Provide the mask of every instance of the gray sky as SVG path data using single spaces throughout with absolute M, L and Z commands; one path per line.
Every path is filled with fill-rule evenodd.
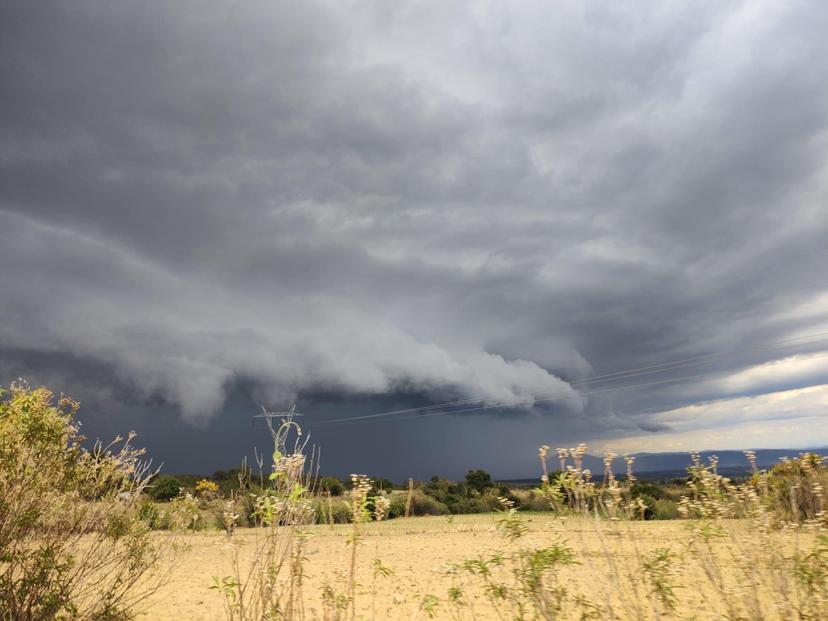
M 230 467 L 264 435 L 249 419 L 261 404 L 281 408 L 298 399 L 314 440 L 323 446 L 323 469 L 399 477 L 486 467 L 505 477 L 532 473 L 536 445 L 587 441 L 598 449 L 652 450 L 828 445 L 828 339 L 770 351 L 769 343 L 828 331 L 828 8 L 823 2 L 514 2 L 78 2 L 4 1 L 0 8 L 0 384 L 19 376 L 77 395 L 89 436 L 137 429 L 150 454 L 174 471 Z M 517 407 L 396 421 L 320 425 L 320 421 L 465 398 Z M 640 386 L 605 393 L 573 383 L 591 376 L 726 351 L 709 363 L 615 383 Z

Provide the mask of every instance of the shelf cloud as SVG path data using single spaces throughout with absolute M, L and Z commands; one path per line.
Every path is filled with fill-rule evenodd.
M 0 385 L 20 375 L 87 395 L 91 403 L 128 423 L 137 411 L 161 411 L 154 424 L 177 417 L 207 434 L 243 393 L 249 401 L 277 405 L 343 401 L 342 417 L 362 409 L 466 399 L 517 407 L 495 414 L 534 421 L 563 439 L 588 434 L 600 439 L 669 434 L 675 423 L 656 414 L 699 401 L 767 395 L 826 383 L 824 363 L 795 357 L 825 351 L 825 341 L 771 353 L 760 345 L 828 330 L 828 209 L 828 39 L 828 8 L 817 2 L 698 2 L 647 8 L 594 2 L 448 3 L 394 2 L 81 2 L 6 2 L 0 10 L 0 232 Z M 701 369 L 704 378 L 597 395 L 578 383 L 590 376 L 725 351 L 734 352 Z M 486 410 L 457 417 L 471 441 L 500 429 L 502 421 Z M 652 379 L 681 378 L 678 370 Z

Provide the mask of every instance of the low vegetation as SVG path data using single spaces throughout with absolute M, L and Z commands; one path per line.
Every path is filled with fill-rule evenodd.
M 541 619 L 650 619 L 815 620 L 828 618 L 828 522 L 824 493 L 828 472 L 822 457 L 807 452 L 767 470 L 757 469 L 753 453 L 745 453 L 753 474 L 735 481 L 719 473 L 715 457 L 705 463 L 694 454 L 685 480 L 668 484 L 638 481 L 632 458 L 605 453 L 603 473 L 592 473 L 582 465 L 587 447 L 539 449 L 539 482 L 531 488 L 497 483 L 484 470 L 470 470 L 462 481 L 432 480 L 394 486 L 390 481 L 354 474 L 347 481 L 319 476 L 315 455 L 297 423 L 289 416 L 271 425 L 274 452 L 236 470 L 207 477 L 152 476 L 128 439 L 86 446 L 75 421 L 76 402 L 16 384 L 0 401 L 0 619 L 129 619 L 159 584 L 164 550 L 178 548 L 165 532 L 206 530 L 223 533 L 220 551 L 229 569 L 202 586 L 229 620 L 427 618 L 528 620 Z M 426 537 L 439 531 L 438 545 L 443 564 L 422 589 L 417 575 L 402 576 L 399 556 L 388 558 L 401 536 Z M 314 539 L 323 533 L 340 542 L 339 559 L 320 569 Z M 495 515 L 492 531 L 477 541 L 479 524 L 462 516 L 475 513 Z M 425 531 L 400 517 L 434 515 Z M 667 520 L 671 531 L 653 530 L 650 520 Z M 672 533 L 667 539 L 651 537 L 654 532 Z M 390 519 L 404 530 L 383 523 Z M 617 476 L 617 463 L 627 472 Z
M 126 619 L 134 615 L 142 601 L 155 590 L 161 577 L 159 570 L 163 554 L 169 548 L 150 536 L 150 529 L 139 509 L 150 476 L 146 465 L 141 462 L 142 451 L 131 446 L 132 434 L 106 445 L 96 442 L 86 449 L 75 416 L 79 404 L 66 397 L 56 400 L 46 388 L 31 389 L 24 384 L 13 384 L 8 392 L 0 390 L 0 618 L 9 620 L 72 619 Z
M 454 619 L 643 619 L 684 618 L 773 619 L 828 619 L 828 536 L 823 492 L 827 471 L 820 456 L 805 453 L 766 472 L 755 469 L 755 459 L 750 451 L 745 456 L 754 467 L 754 475 L 736 483 L 718 472 L 715 458 L 705 464 L 693 455 L 681 498 L 676 500 L 674 488 L 639 482 L 633 471 L 633 459 L 625 457 L 626 474 L 619 479 L 612 468 L 617 456 L 608 452 L 604 457 L 605 470 L 598 480 L 583 465 L 586 446 L 556 450 L 559 469 L 549 470 L 550 448 L 540 447 L 541 483 L 532 490 L 515 490 L 494 483 L 484 471 L 470 471 L 462 484 L 436 478 L 406 492 L 395 491 L 390 498 L 364 475 L 353 475 L 347 497 L 351 530 L 347 543 L 347 567 L 340 590 L 329 582 L 320 586 L 324 619 L 358 619 L 369 610 L 357 601 L 360 571 L 358 545 L 364 541 L 363 524 L 372 519 L 380 521 L 400 510 L 400 499 L 405 497 L 404 512 L 414 514 L 415 502 L 428 502 L 434 513 L 451 515 L 482 510 L 494 500 L 502 543 L 485 554 L 460 558 L 444 567 L 444 592 L 419 594 L 414 616 L 435 617 L 444 613 Z M 684 518 L 687 530 L 677 546 L 648 547 L 620 526 L 659 516 Z M 538 542 L 518 505 L 522 501 L 515 491 L 540 501 L 562 522 L 557 534 Z M 311 532 L 290 527 L 279 534 L 290 539 L 300 560 L 290 566 L 295 575 L 286 583 L 299 588 L 305 575 L 306 545 Z M 259 618 L 302 618 L 303 607 L 276 602 L 271 614 Z M 380 577 L 391 579 L 394 571 L 375 556 L 372 584 Z M 566 538 L 568 519 L 581 534 L 580 551 Z M 582 532 L 588 524 L 601 550 L 590 549 Z M 331 485 L 324 491 L 329 504 L 333 499 Z M 375 592 L 372 587 L 370 610 L 376 610 Z M 487 603 L 483 611 L 478 607 L 481 593 Z M 300 602 L 305 596 L 298 590 L 291 595 Z M 575 565 L 587 568 L 574 573 Z M 333 525 L 330 508 L 327 521 Z
M 371 478 L 370 498 L 381 492 L 391 501 L 386 518 L 392 519 L 406 516 L 406 507 L 410 516 L 475 514 L 495 512 L 501 508 L 500 498 L 507 498 L 517 511 L 550 512 L 560 510 L 538 486 L 512 484 L 494 481 L 488 472 L 477 468 L 468 472 L 462 481 L 454 481 L 435 476 L 427 481 L 413 481 L 410 494 L 407 484 L 396 485 L 385 478 Z M 195 506 L 200 514 L 195 529 L 222 527 L 222 497 L 249 498 L 240 509 L 238 525 L 250 526 L 255 523 L 254 504 L 250 499 L 264 490 L 240 469 L 230 471 L 221 471 L 204 478 L 192 475 L 160 475 L 150 483 L 147 495 L 155 504 L 159 516 L 169 515 L 169 508 L 189 497 L 197 500 Z M 679 499 L 690 491 L 685 480 L 671 482 L 635 481 L 629 489 L 629 495 L 643 504 L 643 519 L 679 519 Z M 353 482 L 329 476 L 315 478 L 311 500 L 315 524 L 350 523 L 351 515 L 348 497 Z M 161 519 L 155 522 L 158 528 L 170 528 L 175 520 Z M 558 471 L 550 475 L 565 491 L 566 477 L 561 478 Z

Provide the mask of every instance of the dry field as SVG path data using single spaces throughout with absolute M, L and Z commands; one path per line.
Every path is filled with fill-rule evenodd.
M 15 387 L 9 399 L 0 401 L 0 434 L 6 447 L 0 460 L 0 619 L 134 619 L 138 602 L 150 606 L 140 613 L 140 619 L 228 619 L 229 621 L 261 621 L 262 619 L 356 621 L 357 619 L 642 620 L 818 621 L 828 619 L 828 468 L 819 454 L 804 453 L 767 471 L 755 469 L 755 454 L 745 454 L 755 471 L 749 479 L 735 482 L 717 472 L 717 459 L 707 464 L 692 455 L 684 496 L 676 510 L 687 519 L 673 521 L 642 521 L 647 507 L 630 470 L 622 481 L 611 474 L 613 454 L 604 455 L 604 480 L 595 481 L 583 466 L 586 445 L 554 451 L 560 461 L 560 473 L 549 473 L 547 445 L 538 449 L 542 474 L 538 490 L 552 511 L 537 514 L 518 512 L 510 498 L 498 498 L 503 511 L 493 514 L 385 520 L 396 498 L 373 491 L 372 481 L 355 474 L 344 500 L 351 525 L 306 525 L 334 514 L 329 495 L 326 514 L 315 493 L 303 439 L 290 419 L 274 430 L 273 467 L 258 487 L 241 486 L 222 496 L 216 483 L 198 481 L 195 491 L 183 490 L 160 510 L 144 495 L 150 480 L 140 452 L 122 439 L 92 452 L 81 448 L 72 416 L 78 404 L 64 398 L 56 407 L 48 390 Z M 232 533 L 241 516 L 259 528 L 237 528 L 228 538 L 222 530 L 193 531 L 198 525 L 219 524 Z
M 575 552 L 577 563 L 560 568 L 558 585 L 565 587 L 570 595 L 582 595 L 603 608 L 592 617 L 581 616 L 588 609 L 568 610 L 561 618 L 611 618 L 607 610 L 610 606 L 616 618 L 654 618 L 719 619 L 727 612 L 701 561 L 686 548 L 690 540 L 687 521 L 635 522 L 599 522 L 586 518 L 570 518 L 563 522 L 550 514 L 530 514 L 523 518 L 529 530 L 519 542 L 510 545 L 496 528 L 496 515 L 484 515 L 398 519 L 365 525 L 358 553 L 357 619 L 499 619 L 504 618 L 489 602 L 478 576 L 445 573 L 450 564 L 512 548 L 547 546 L 564 540 Z M 149 609 L 137 618 L 145 620 L 219 620 L 225 618 L 221 595 L 210 588 L 214 577 L 231 574 L 230 545 L 240 546 L 242 559 L 252 554 L 255 531 L 241 528 L 230 543 L 223 533 L 206 531 L 184 535 L 189 549 L 180 556 L 169 581 L 151 600 Z M 349 565 L 348 525 L 329 526 L 320 525 L 305 527 L 312 535 L 307 547 L 306 579 L 303 596 L 306 618 L 323 619 L 322 585 L 330 584 L 336 592 L 345 592 Z M 756 584 L 746 586 L 743 580 L 728 578 L 727 567 L 736 568 L 742 560 L 751 563 L 748 524 L 732 521 L 726 529 L 737 536 L 720 538 L 713 545 L 718 567 L 725 568 L 724 587 L 737 597 L 740 590 L 755 588 L 772 592 L 760 574 Z M 677 554 L 668 573 L 669 584 L 674 584 L 678 605 L 675 612 L 664 611 L 653 594 L 652 584 L 642 573 L 642 565 L 658 548 L 668 548 Z M 812 543 L 810 535 L 777 534 L 783 541 L 782 548 L 792 553 L 795 547 Z M 377 558 L 394 573 L 374 578 L 373 560 Z M 462 605 L 452 606 L 448 593 L 452 586 L 462 589 Z

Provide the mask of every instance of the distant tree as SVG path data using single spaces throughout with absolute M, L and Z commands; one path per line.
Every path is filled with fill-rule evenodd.
M 343 494 L 346 488 L 342 481 L 333 477 L 322 477 L 318 483 L 318 489 L 323 492 L 328 492 L 333 496 L 339 496 Z
M 647 496 L 653 499 L 664 499 L 670 497 L 664 488 L 664 487 L 654 482 L 641 481 L 637 481 L 630 487 L 630 493 L 633 498 Z
M 487 489 L 493 487 L 493 483 L 490 474 L 484 470 L 480 469 L 470 470 L 465 474 L 465 481 L 468 488 L 476 491 L 481 494 Z
M 390 480 L 385 478 L 376 478 L 373 482 L 373 487 L 375 491 L 377 490 L 392 491 L 395 487 L 394 483 Z
M 165 474 L 154 479 L 148 488 L 148 492 L 151 497 L 158 501 L 168 501 L 178 496 L 181 488 L 183 486 L 181 481 L 176 476 Z
M 229 495 L 243 487 L 246 487 L 249 483 L 249 478 L 248 473 L 244 472 L 239 468 L 227 470 L 217 470 L 208 478 L 219 485 L 220 493 L 224 495 Z

